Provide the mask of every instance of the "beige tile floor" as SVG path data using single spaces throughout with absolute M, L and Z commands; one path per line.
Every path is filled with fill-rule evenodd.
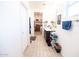
M 24 56 L 27 57 L 60 57 L 62 56 L 58 53 L 56 53 L 55 49 L 51 47 L 47 46 L 47 45 L 44 38 L 43 37 L 41 33 L 37 32 L 36 34 L 35 32 L 36 38 L 36 40 L 34 41 L 31 42 L 33 43 L 29 44 L 31 45 L 27 47 L 24 53 Z

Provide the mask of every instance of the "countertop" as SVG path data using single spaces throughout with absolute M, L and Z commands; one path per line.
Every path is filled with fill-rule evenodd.
M 46 26 L 45 25 L 44 30 L 49 31 L 56 31 L 56 28 L 52 27 L 48 27 Z

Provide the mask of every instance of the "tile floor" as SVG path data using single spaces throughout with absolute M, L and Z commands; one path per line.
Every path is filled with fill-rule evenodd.
M 31 45 L 27 47 L 24 53 L 24 56 L 27 57 L 61 57 L 61 56 L 58 52 L 57 54 L 55 50 L 54 49 L 54 48 L 47 46 L 47 43 L 46 43 L 44 38 L 43 37 L 41 33 L 37 32 L 36 34 L 35 32 L 36 38 L 36 40 L 34 41 L 31 42 L 33 43 L 29 44 Z

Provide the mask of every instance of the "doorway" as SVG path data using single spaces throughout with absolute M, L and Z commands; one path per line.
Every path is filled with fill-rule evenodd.
M 34 32 L 36 33 L 37 32 L 42 33 L 42 15 L 43 17 L 42 12 L 34 12 Z

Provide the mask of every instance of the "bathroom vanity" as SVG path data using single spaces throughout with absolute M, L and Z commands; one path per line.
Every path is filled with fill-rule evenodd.
M 44 30 L 44 37 L 46 42 L 48 46 L 51 46 L 51 41 L 50 34 L 51 32 L 55 32 L 55 29 L 53 28 L 45 27 Z

